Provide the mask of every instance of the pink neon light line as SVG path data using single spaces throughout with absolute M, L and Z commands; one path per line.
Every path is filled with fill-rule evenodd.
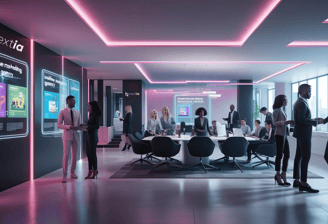
M 288 47 L 327 47 L 328 45 L 328 41 L 295 41 L 291 42 L 291 43 L 286 46 Z
M 326 20 L 321 23 L 328 23 L 328 19 L 326 19 Z
M 304 61 L 100 61 L 100 63 L 105 64 L 294 64 L 301 63 Z
M 238 64 L 293 64 L 292 66 L 264 78 L 255 82 L 251 83 L 229 83 L 229 81 L 225 80 L 197 80 L 175 81 L 152 81 L 144 70 L 138 63 L 134 63 L 134 64 L 137 68 L 147 80 L 149 83 L 154 84 L 177 84 L 198 83 L 223 83 L 221 84 L 210 84 L 207 86 L 217 86 L 240 85 L 250 85 L 259 84 L 259 83 L 288 71 L 303 65 L 311 63 L 308 61 L 301 62 L 297 61 L 280 61 L 282 62 L 276 61 L 235 61 L 237 62 L 229 61 L 216 61 L 215 63 Z M 141 61 L 140 63 L 149 64 L 153 64 L 157 63 L 155 61 L 151 61 L 145 62 L 146 61 Z M 181 64 L 185 62 L 177 61 L 167 61 L 169 63 Z M 121 62 L 118 64 L 132 64 L 129 61 L 125 63 Z M 200 63 L 211 63 L 210 61 L 204 61 Z M 189 63 L 198 63 L 200 62 L 195 61 L 193 62 L 189 61 Z M 162 61 L 158 63 L 160 64 L 164 64 L 166 62 Z M 114 64 L 116 63 L 112 61 L 107 64 Z
M 177 46 L 181 47 L 182 46 L 186 47 L 193 46 L 202 46 L 241 47 L 254 32 L 263 22 L 279 4 L 283 0 L 271 0 L 270 4 L 264 9 L 254 21 L 254 22 L 247 27 L 245 32 L 242 35 L 239 40 L 227 41 L 111 41 L 106 32 L 97 23 L 82 5 L 75 0 L 65 0 L 66 2 L 77 14 L 93 31 L 108 47 L 113 47 L 136 46 L 170 46 L 172 47 Z
M 30 71 L 31 81 L 31 85 L 30 106 L 31 104 L 30 115 L 30 181 L 33 181 L 34 179 L 34 149 L 35 151 L 34 144 L 34 98 L 35 90 L 34 86 L 35 82 L 34 65 L 34 41 L 35 40 L 31 39 L 30 46 Z

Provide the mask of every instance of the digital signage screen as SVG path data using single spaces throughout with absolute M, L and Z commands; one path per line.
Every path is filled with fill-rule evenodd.
M 76 102 L 75 109 L 78 110 L 80 109 L 79 100 L 80 102 L 80 86 L 79 82 L 67 78 L 63 76 L 44 69 L 43 69 L 41 74 L 42 78 L 42 112 L 41 131 L 43 135 L 59 133 L 63 131 L 57 128 L 57 122 L 59 113 L 62 109 L 66 108 L 66 98 L 69 94 L 75 96 Z
M 180 106 L 178 110 L 178 115 L 181 116 L 189 116 L 189 107 L 182 107 Z
M 28 130 L 29 122 L 28 124 L 29 102 L 28 79 L 29 79 L 28 68 L 27 63 L 4 54 L 0 53 L 0 139 L 13 138 L 24 137 L 28 135 Z

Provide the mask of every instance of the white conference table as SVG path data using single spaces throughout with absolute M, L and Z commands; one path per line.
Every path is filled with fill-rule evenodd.
M 196 137 L 195 136 L 185 135 L 181 135 L 180 139 L 178 135 L 172 136 L 168 135 L 163 137 L 169 137 L 174 141 L 178 141 L 181 146 L 180 152 L 182 153 L 182 164 L 187 165 L 192 165 L 197 163 L 198 161 L 199 163 L 199 158 L 197 157 L 191 156 L 188 149 L 187 144 L 192 137 Z M 214 137 L 210 136 L 210 138 L 214 143 L 220 141 L 224 141 L 229 137 Z M 204 164 L 209 164 L 209 157 L 203 157 L 202 160 Z M 144 141 L 151 141 L 155 136 L 154 136 L 149 136 L 142 139 Z M 246 137 L 244 138 L 248 141 L 257 141 L 258 139 L 250 137 Z M 157 137 L 162 137 L 160 136 L 156 136 Z

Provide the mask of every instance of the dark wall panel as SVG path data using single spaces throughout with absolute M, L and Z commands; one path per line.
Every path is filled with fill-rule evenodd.
M 142 80 L 123 80 L 123 111 L 126 105 L 130 105 L 132 106 L 133 116 L 132 125 L 133 133 L 142 131 L 142 106 L 143 108 L 142 101 L 142 93 L 143 95 L 142 88 Z M 124 111 L 124 115 L 125 117 L 125 113 Z
M 106 108 L 107 116 L 106 114 L 107 119 L 107 123 L 106 125 L 107 127 L 112 126 L 113 122 L 111 121 L 113 120 L 112 115 L 112 101 L 111 86 L 106 86 L 106 100 L 107 100 L 106 104 Z
M 103 82 L 104 84 L 103 80 L 98 80 L 98 103 L 101 109 L 103 109 L 104 102 L 103 98 L 104 100 L 104 90 L 103 86 L 104 88 Z M 104 114 L 102 112 L 102 115 L 100 119 L 100 126 L 103 126 L 103 118 Z
M 253 85 L 238 85 L 237 88 L 237 110 L 239 113 L 241 119 L 246 118 L 247 123 L 253 131 Z M 242 83 L 251 83 L 254 81 L 250 80 L 240 80 L 237 82 Z
M 63 74 L 62 73 L 62 57 L 54 52 L 39 44 L 35 42 L 35 110 L 35 165 L 35 179 L 62 167 L 63 146 L 62 141 L 61 135 L 43 135 L 41 131 L 42 95 L 42 78 L 41 76 L 43 68 L 59 75 Z
M 30 155 L 29 139 L 30 137 L 29 134 L 25 137 L 9 139 L 0 139 L 0 192 L 14 186 L 29 180 L 30 168 L 29 162 L 30 160 L 29 153 Z M 30 40 L 27 38 L 7 27 L 1 24 L 0 25 L 0 53 L 4 54 L 22 61 L 26 62 L 29 66 L 28 71 L 30 75 Z M 4 118 L 0 118 L 0 123 L 2 123 Z M 18 44 L 20 44 L 19 48 L 17 49 Z M 0 82 L 4 82 L 4 81 L 0 79 Z M 29 74 L 28 79 L 31 79 Z M 29 121 L 29 114 L 27 118 Z M 28 95 L 30 92 L 28 90 Z M 6 44 L 5 39 L 7 42 Z

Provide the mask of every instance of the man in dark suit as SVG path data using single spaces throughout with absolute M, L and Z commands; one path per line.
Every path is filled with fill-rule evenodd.
M 232 105 L 230 105 L 230 110 L 231 110 L 228 115 L 228 118 L 224 118 L 222 119 L 228 122 L 228 129 L 232 131 L 233 128 L 238 128 L 238 127 L 240 123 L 240 119 L 239 114 L 236 110 L 235 112 L 235 107 L 232 103 Z
M 298 92 L 299 96 L 298 100 L 294 103 L 294 113 L 295 125 L 293 135 L 297 140 L 297 146 L 295 158 L 294 163 L 294 171 L 293 178 L 295 179 L 293 187 L 299 187 L 299 191 L 306 191 L 312 193 L 317 193 L 320 191 L 312 188 L 307 182 L 308 165 L 311 155 L 311 146 L 312 130 L 312 126 L 315 126 L 319 123 L 323 123 L 323 118 L 311 119 L 311 112 L 307 101 L 311 96 L 311 86 L 307 84 L 303 84 L 299 86 Z M 300 164 L 301 160 L 301 182 L 299 181 L 300 171 L 299 173 Z
M 272 144 L 275 142 L 274 131 L 272 127 L 272 122 L 271 120 L 267 120 L 266 122 L 265 120 L 265 127 L 267 131 L 267 133 L 258 141 L 249 141 L 249 144 L 247 150 L 247 158 L 248 156 L 247 162 L 250 162 L 251 160 L 251 152 L 256 150 L 257 149 L 259 145 L 268 144 Z

